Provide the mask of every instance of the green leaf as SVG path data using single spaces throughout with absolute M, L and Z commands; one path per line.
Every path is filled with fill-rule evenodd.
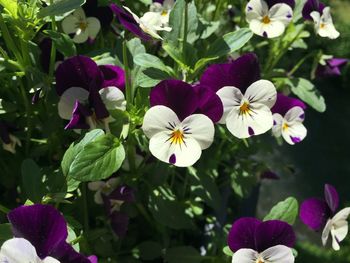
M 65 57 L 68 57 L 76 55 L 77 53 L 75 45 L 73 41 L 68 35 L 54 31 L 50 30 L 45 30 L 44 33 L 46 33 L 52 40 L 56 45 L 57 50 L 61 52 Z
M 0 0 L 0 5 L 1 5 L 6 9 L 7 9 L 12 16 L 12 17 L 17 18 L 18 14 L 17 16 L 18 5 L 17 0 Z
M 140 66 L 144 68 L 155 68 L 160 70 L 163 71 L 172 73 L 172 69 L 168 67 L 157 57 L 150 54 L 144 53 L 140 53 L 142 54 L 138 54 L 132 58 L 135 64 Z
M 324 112 L 326 109 L 326 105 L 324 97 L 321 94 L 309 80 L 302 78 L 298 78 L 296 79 L 288 80 L 287 79 L 286 84 L 290 85 L 291 89 L 292 92 L 309 105 L 317 111 L 320 112 Z
M 197 10 L 194 2 L 192 2 L 188 4 L 188 19 L 187 38 L 187 42 L 191 44 L 192 44 L 199 38 L 198 29 L 198 24 L 199 22 L 197 14 Z
M 9 223 L 3 223 L 5 224 L 0 224 L 0 247 L 3 243 L 3 242 L 7 241 L 7 240 L 12 238 L 13 236 L 12 230 L 11 228 L 11 224 Z
M 140 258 L 144 260 L 154 260 L 158 258 L 162 255 L 162 247 L 159 243 L 152 241 L 145 241 L 138 245 L 139 255 L 140 253 Z
M 165 34 L 165 39 L 173 42 L 177 44 L 180 38 L 183 31 L 183 19 L 185 7 L 185 0 L 177 0 L 169 16 L 169 25 L 172 29 L 170 32 Z
M 85 3 L 86 0 L 61 0 L 59 1 L 55 1 L 53 4 L 46 7 L 40 10 L 38 14 L 38 18 L 43 18 L 49 16 L 55 16 L 63 14 L 69 12 L 78 8 Z
M 281 220 L 293 225 L 298 214 L 298 204 L 297 200 L 293 197 L 290 197 L 285 200 L 278 203 L 272 208 L 268 215 L 265 216 L 264 221 L 269 220 Z
M 194 248 L 190 246 L 182 246 L 178 247 L 173 247 L 166 250 L 164 258 L 166 262 L 173 263 L 198 263 L 202 261 L 203 259 L 198 251 Z
M 43 197 L 45 193 L 45 189 L 42 182 L 43 180 L 42 175 L 40 169 L 36 163 L 31 159 L 25 159 L 22 163 L 21 167 L 22 179 L 23 187 L 24 191 L 26 194 L 27 198 L 34 202 L 35 203 L 40 203 L 42 198 Z
M 146 50 L 144 46 L 139 38 L 133 38 L 127 42 L 127 46 L 129 51 L 133 57 L 139 54 L 147 53 L 146 52 Z
M 151 195 L 149 204 L 149 208 L 154 218 L 160 223 L 171 228 L 176 229 L 187 229 L 192 227 L 192 222 L 189 216 L 185 212 L 185 206 L 179 202 L 174 200 L 169 200 L 165 199 L 160 196 L 155 197 Z
M 231 257 L 232 257 L 234 253 L 232 251 L 229 247 L 230 246 L 225 246 L 223 249 L 223 253 L 228 256 Z
M 119 169 L 122 163 L 125 158 L 125 153 L 123 145 L 119 141 L 114 135 L 110 134 L 100 136 L 95 140 L 85 145 L 83 149 L 79 153 L 71 164 L 68 175 L 75 179 L 79 181 L 96 181 L 108 178 L 115 172 Z

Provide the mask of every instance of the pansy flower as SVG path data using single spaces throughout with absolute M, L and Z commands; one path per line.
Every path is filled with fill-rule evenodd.
M 241 218 L 234 222 L 229 232 L 228 239 L 228 244 L 230 249 L 235 252 L 232 259 L 232 263 L 261 263 L 265 262 L 278 263 L 294 263 L 294 257 L 291 249 L 295 242 L 295 234 L 291 226 L 285 222 L 278 220 L 261 221 L 255 218 L 245 217 L 246 218 Z
M 101 26 L 100 21 L 95 17 L 86 17 L 84 10 L 80 7 L 71 14 L 69 15 L 62 21 L 62 28 L 65 34 L 73 34 L 73 41 L 76 43 L 83 43 L 88 40 L 93 41 L 96 37 L 100 30 Z
M 294 1 L 292 0 L 271 1 L 271 0 L 263 1 L 265 0 L 250 0 L 246 7 L 246 19 L 249 24 L 250 29 L 256 34 L 265 37 L 270 38 L 274 38 L 279 36 L 284 33 L 285 29 L 292 20 L 293 14 Z
M 348 59 L 340 58 L 331 58 L 327 59 L 321 60 L 316 70 L 316 76 L 321 78 L 322 77 L 330 77 L 341 76 L 341 69 L 348 63 Z
M 110 7 L 108 6 L 99 6 L 98 0 L 86 0 L 86 2 L 82 7 L 87 17 L 94 17 L 98 19 L 100 23 L 102 28 L 106 28 L 109 27 L 113 19 L 113 13 Z
M 302 11 L 303 17 L 307 20 L 313 20 L 316 33 L 322 37 L 327 37 L 331 39 L 335 39 L 339 37 L 340 33 L 336 30 L 333 24 L 333 21 L 330 12 L 330 7 L 326 7 L 323 3 L 318 0 L 307 0 L 304 6 Z
M 224 114 L 219 123 L 226 124 L 229 131 L 235 136 L 239 138 L 246 138 L 264 133 L 273 127 L 273 119 L 271 109 L 276 100 L 276 88 L 269 80 L 260 80 L 260 73 L 258 61 L 256 55 L 251 52 L 242 56 L 230 63 L 213 65 L 208 67 L 200 79 L 201 84 L 207 86 L 216 92 L 222 101 L 224 108 Z
M 192 165 L 200 158 L 202 150 L 206 149 L 212 144 L 215 131 L 213 121 L 217 121 L 221 118 L 223 110 L 222 104 L 215 93 L 203 86 L 194 86 L 179 80 L 164 80 L 152 89 L 150 96 L 151 107 L 145 114 L 142 128 L 146 136 L 150 139 L 149 146 L 151 153 L 161 161 L 181 167 L 187 167 Z
M 93 129 L 100 125 L 108 131 L 109 129 L 108 123 L 112 120 L 109 116 L 108 110 L 118 109 L 125 110 L 126 103 L 123 92 L 125 84 L 125 79 L 124 72 L 121 68 L 112 65 L 98 66 L 93 60 L 88 57 L 82 56 L 76 56 L 68 59 L 59 65 L 56 72 L 56 90 L 60 98 L 58 105 L 58 111 L 60 118 L 70 120 L 65 129 Z
M 17 208 L 8 213 L 8 218 L 11 225 L 14 238 L 7 240 L 2 246 L 0 252 L 0 262 L 6 262 L 17 263 L 28 262 L 57 263 L 61 262 L 68 263 L 96 263 L 97 261 L 95 256 L 88 258 L 75 251 L 71 245 L 66 242 L 68 234 L 67 229 L 67 225 L 63 216 L 56 209 L 49 205 L 35 204 L 37 205 L 23 206 Z
M 11 131 L 15 131 L 15 127 L 14 127 L 8 123 L 5 122 L 0 120 L 0 137 L 2 141 L 3 145 L 3 149 L 14 154 L 16 153 L 16 146 L 22 146 L 21 142 L 17 137 L 12 134 L 11 135 Z
M 100 181 L 90 182 L 88 183 L 88 187 L 91 191 L 95 191 L 94 200 L 96 204 L 103 204 L 103 201 L 102 194 L 107 195 L 108 195 L 115 190 L 116 187 L 118 186 L 119 182 L 118 178 L 111 178 L 106 181 Z
M 319 231 L 323 229 L 322 234 L 322 242 L 324 246 L 326 245 L 330 234 L 332 238 L 332 246 L 334 250 L 340 250 L 340 242 L 345 239 L 348 232 L 348 224 L 347 219 L 350 214 L 350 207 L 345 208 L 336 213 L 338 209 L 339 203 L 339 196 L 336 190 L 332 185 L 326 184 L 324 190 L 324 199 L 316 198 L 311 198 L 304 201 L 301 206 L 300 211 L 300 217 L 303 223 L 307 225 L 310 228 L 315 231 Z
M 272 130 L 274 136 L 278 137 L 282 136 L 287 143 L 293 145 L 302 141 L 307 135 L 307 131 L 303 123 L 305 116 L 304 110 L 306 106 L 303 102 L 297 99 L 286 96 L 281 93 L 278 93 L 276 103 L 272 109 L 273 115 L 274 124 Z
M 161 16 L 161 18 L 163 25 L 168 25 L 169 21 L 169 16 L 172 9 L 175 3 L 175 1 L 173 0 L 166 0 L 158 1 L 155 1 L 151 4 L 150 9 L 151 12 L 159 13 Z

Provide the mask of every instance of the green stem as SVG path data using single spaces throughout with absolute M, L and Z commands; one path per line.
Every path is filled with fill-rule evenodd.
M 28 99 L 26 91 L 24 86 L 23 81 L 21 81 L 20 86 L 20 90 L 25 108 L 26 112 L 27 126 L 26 141 L 25 150 L 26 156 L 29 155 L 29 152 L 31 140 L 31 133 L 32 129 L 31 120 L 31 112 L 30 103 Z
M 5 22 L 4 21 L 2 14 L 0 12 L 0 27 L 2 34 L 3 38 L 4 38 L 7 48 L 12 51 L 17 60 L 21 62 L 22 61 L 22 57 L 9 32 Z
M 52 41 L 51 49 L 50 53 L 50 57 L 49 74 L 49 79 L 50 81 L 49 85 L 50 87 L 53 81 L 53 76 L 55 68 L 56 56 L 56 46 L 54 42 Z M 53 31 L 56 31 L 56 25 L 55 16 L 51 16 L 51 27 Z M 50 0 L 50 4 L 53 4 L 53 0 Z
M 133 103 L 133 94 L 130 76 L 130 70 L 128 61 L 127 50 L 127 42 L 128 41 L 124 40 L 122 45 L 123 59 L 124 68 L 125 74 L 125 84 L 126 96 L 127 108 L 129 111 L 132 107 Z
M 87 187 L 86 183 L 83 183 L 82 186 L 82 196 L 83 202 L 84 220 L 84 233 L 88 232 L 89 230 L 89 217 L 88 212 L 87 195 Z
M 0 205 L 0 212 L 4 212 L 2 213 L 6 214 L 11 211 L 11 210 L 2 205 Z
M 301 59 L 299 61 L 288 73 L 288 75 L 289 77 L 293 75 L 307 59 L 314 56 L 316 52 L 312 52 L 308 54 Z

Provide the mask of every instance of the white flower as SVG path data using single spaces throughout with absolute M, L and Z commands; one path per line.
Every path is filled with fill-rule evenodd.
M 288 5 L 283 3 L 279 3 L 274 5 L 269 9 L 267 3 L 262 0 L 252 0 L 248 2 L 246 9 L 246 19 L 249 24 L 251 30 L 256 34 L 265 37 L 270 38 L 274 38 L 279 36 L 283 34 L 287 25 L 291 22 L 293 16 L 293 12 L 292 8 Z
M 277 113 L 273 114 L 274 124 L 272 131 L 275 136 L 278 137 L 282 136 L 287 143 L 293 145 L 301 141 L 305 138 L 307 134 L 307 130 L 303 124 L 304 118 L 304 110 L 300 107 L 296 106 L 288 110 L 284 117 Z
M 62 28 L 65 34 L 74 34 L 73 41 L 76 43 L 82 43 L 86 42 L 89 38 L 93 40 L 95 39 L 101 27 L 100 21 L 94 17 L 90 17 L 86 18 L 84 10 L 80 7 L 62 21 Z
M 331 39 L 335 39 L 339 37 L 340 33 L 335 29 L 330 12 L 330 7 L 327 7 L 323 9 L 322 16 L 319 12 L 315 11 L 311 12 L 310 16 L 311 16 L 314 21 L 315 25 L 315 29 L 316 33 L 320 35 L 322 37 L 327 37 Z
M 21 141 L 15 136 L 11 134 L 9 134 L 10 142 L 11 143 L 5 144 L 7 143 L 3 143 L 3 149 L 10 152 L 14 154 L 16 153 L 16 146 L 18 145 L 20 147 L 22 146 Z
M 131 11 L 128 7 L 124 6 L 124 7 L 133 17 L 143 31 L 148 34 L 155 38 L 159 39 L 163 39 L 162 38 L 157 32 L 158 31 L 165 31 L 169 32 L 173 29 L 169 27 L 168 26 L 168 25 L 164 23 L 164 21 L 162 17 L 162 14 L 157 12 L 146 12 L 141 18 L 139 17 Z
M 232 259 L 232 263 L 294 263 L 295 259 L 292 252 L 292 249 L 286 246 L 282 245 L 278 245 L 267 249 L 261 253 L 259 253 L 252 249 L 240 249 L 236 252 L 234 254 Z
M 164 162 L 172 164 L 181 167 L 187 167 L 193 165 L 200 157 L 203 149 L 207 148 L 212 144 L 215 132 L 214 125 L 208 117 L 202 114 L 194 114 L 187 117 L 181 122 L 175 112 L 169 108 L 164 106 L 154 106 L 147 111 L 145 115 L 142 128 L 146 136 L 150 138 L 149 147 L 150 151 L 155 157 Z
M 162 24 L 168 26 L 169 21 L 169 17 L 171 10 L 173 7 L 175 3 L 174 0 L 164 0 L 163 4 L 156 2 L 152 3 L 150 7 L 150 11 L 153 12 L 159 13 L 161 16 Z
M 102 194 L 107 195 L 108 195 L 114 191 L 112 190 L 115 190 L 119 184 L 119 182 L 118 178 L 112 178 L 106 181 L 99 181 L 91 182 L 88 184 L 88 188 L 92 191 L 96 191 L 94 198 L 95 203 L 98 204 L 102 205 L 103 203 Z
M 35 248 L 30 242 L 23 238 L 13 238 L 3 243 L 0 252 L 0 262 L 9 263 L 22 263 L 26 262 L 35 263 L 59 263 L 61 262 L 51 257 L 47 257 L 42 260 L 38 256 Z
M 229 131 L 235 136 L 239 138 L 247 138 L 256 135 L 262 134 L 269 130 L 273 125 L 273 120 L 271 108 L 276 102 L 276 88 L 270 81 L 264 80 L 259 80 L 249 86 L 244 95 L 241 92 L 238 88 L 231 86 L 227 86 L 220 89 L 217 93 L 223 103 L 224 109 L 224 113 L 220 123 L 225 123 Z
M 347 219 L 350 213 L 350 207 L 343 209 L 336 214 L 333 218 L 329 219 L 322 233 L 322 242 L 325 247 L 326 244 L 330 233 L 332 237 L 332 246 L 334 250 L 339 250 L 340 248 L 339 243 L 343 240 L 344 240 L 347 235 L 348 231 L 348 224 Z

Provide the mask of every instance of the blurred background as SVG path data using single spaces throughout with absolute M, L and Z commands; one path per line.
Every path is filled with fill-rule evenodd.
M 289 169 L 281 169 L 276 171 L 281 178 L 277 181 L 265 180 L 261 188 L 257 215 L 264 216 L 276 202 L 283 200 L 289 196 L 295 196 L 300 203 L 305 199 L 311 197 L 323 197 L 324 183 L 334 184 L 340 195 L 340 209 L 350 205 L 350 73 L 350 64 L 343 69 L 341 77 L 317 79 L 313 81 L 326 99 L 327 109 L 325 113 L 319 113 L 310 108 L 307 109 L 305 124 L 308 130 L 308 136 L 302 143 L 292 146 L 286 144 L 280 146 L 276 155 L 271 157 L 275 162 L 282 161 L 288 164 Z M 339 252 L 335 252 L 329 247 L 323 250 L 321 242 L 321 233 L 314 233 L 299 221 L 296 225 L 299 242 L 296 249 L 300 252 L 296 260 L 301 263 L 316 262 L 326 263 L 333 262 L 341 263 L 350 262 L 350 235 L 343 241 Z M 331 0 L 327 2 L 332 8 L 334 22 L 341 35 L 336 41 L 330 41 L 317 37 L 309 39 L 308 43 L 315 48 L 325 49 L 325 53 L 340 58 L 350 58 L 350 0 Z M 312 51 L 311 46 L 308 51 Z

